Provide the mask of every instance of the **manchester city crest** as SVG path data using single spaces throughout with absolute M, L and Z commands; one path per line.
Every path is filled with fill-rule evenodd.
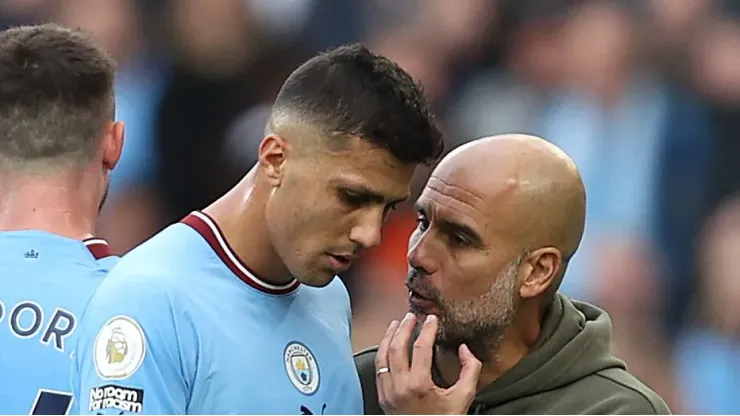
M 309 349 L 299 342 L 290 342 L 286 347 L 284 353 L 284 361 L 287 374 L 292 384 L 303 394 L 310 395 L 314 393 L 319 387 L 319 369 L 315 358 Z

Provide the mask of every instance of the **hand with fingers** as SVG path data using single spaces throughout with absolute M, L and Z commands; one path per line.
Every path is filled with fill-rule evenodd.
M 458 353 L 461 367 L 459 380 L 448 389 L 438 388 L 433 382 L 431 372 L 434 346 L 438 328 L 437 316 L 428 315 L 413 346 L 411 365 L 409 367 L 409 344 L 416 321 L 415 315 L 409 313 L 400 323 L 393 321 L 386 332 L 379 346 L 375 360 L 377 389 L 379 403 L 386 414 L 466 414 L 475 396 L 482 364 L 465 345 L 461 345 Z

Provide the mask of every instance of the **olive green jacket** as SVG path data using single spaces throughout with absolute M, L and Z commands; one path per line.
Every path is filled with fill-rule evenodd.
M 467 414 L 670 414 L 670 410 L 658 395 L 626 370 L 625 364 L 611 354 L 610 347 L 612 328 L 611 321 L 606 312 L 586 303 L 574 301 L 562 295 L 558 295 L 544 318 L 541 337 L 530 353 L 511 369 L 493 383 L 479 391 L 469 409 Z M 377 398 L 374 362 L 377 346 L 357 353 L 355 359 L 362 385 L 366 414 L 382 414 Z M 433 377 L 438 385 L 443 386 L 437 371 L 433 368 Z

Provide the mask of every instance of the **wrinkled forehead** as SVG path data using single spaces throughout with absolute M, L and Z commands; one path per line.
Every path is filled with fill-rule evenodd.
M 485 170 L 476 173 L 466 172 L 454 172 L 446 175 L 435 172 L 430 178 L 417 204 L 418 208 L 433 209 L 446 219 L 459 220 L 466 220 L 475 224 L 479 232 L 503 237 L 516 227 L 517 213 L 517 205 L 518 186 L 516 181 L 505 178 L 484 177 Z
M 428 181 L 416 204 L 417 208 L 423 211 L 428 215 L 444 220 L 469 223 L 479 229 L 485 228 L 487 222 L 485 214 L 485 202 L 483 198 L 452 180 L 433 175 Z

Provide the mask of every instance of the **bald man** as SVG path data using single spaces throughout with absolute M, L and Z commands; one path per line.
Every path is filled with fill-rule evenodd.
M 366 414 L 670 414 L 668 407 L 658 395 L 626 371 L 625 364 L 610 354 L 611 322 L 605 311 L 557 293 L 569 261 L 578 248 L 585 225 L 585 189 L 574 162 L 559 148 L 540 138 L 523 135 L 505 135 L 475 140 L 454 150 L 438 164 L 417 203 L 418 226 L 409 241 L 408 264 L 409 314 L 400 322 L 392 322 L 379 345 L 356 354 L 355 359 L 362 383 Z

